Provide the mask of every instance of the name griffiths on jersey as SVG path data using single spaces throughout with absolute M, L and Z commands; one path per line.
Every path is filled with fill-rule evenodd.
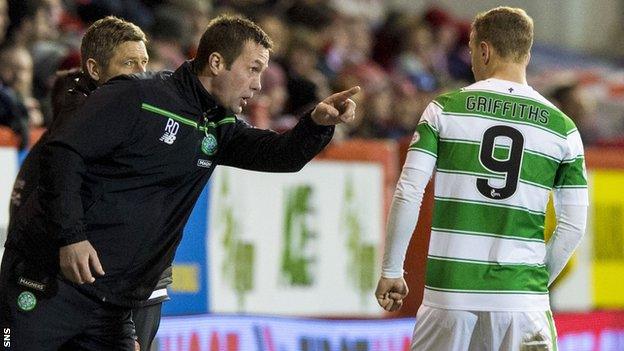
M 521 119 L 544 124 L 548 124 L 550 112 L 546 109 L 530 104 L 513 101 L 498 99 L 492 97 L 469 95 L 466 99 L 466 110 L 481 113 L 513 119 Z

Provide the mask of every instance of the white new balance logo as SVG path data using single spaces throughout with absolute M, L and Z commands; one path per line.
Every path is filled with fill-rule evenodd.
M 161 136 L 159 140 L 164 142 L 170 145 L 173 144 L 176 139 L 176 135 L 179 129 L 179 123 L 170 118 L 169 118 L 166 125 L 165 129 L 165 133 Z

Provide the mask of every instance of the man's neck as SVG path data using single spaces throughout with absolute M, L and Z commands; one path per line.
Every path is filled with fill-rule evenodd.
M 204 88 L 208 93 L 212 94 L 212 78 L 210 77 L 211 76 L 198 74 L 197 76 L 200 82 Z
M 514 82 L 520 84 L 527 85 L 526 74 L 526 65 L 517 63 L 501 62 L 493 68 L 491 74 L 489 74 L 488 78 L 494 78 Z

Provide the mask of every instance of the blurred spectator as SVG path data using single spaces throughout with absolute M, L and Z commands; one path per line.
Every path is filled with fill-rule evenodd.
M 449 69 L 449 56 L 454 49 L 458 40 L 458 29 L 450 15 L 444 10 L 437 8 L 431 8 L 424 14 L 424 21 L 428 24 L 432 31 L 434 40 L 431 49 L 431 55 L 432 69 L 438 80 L 443 84 L 451 79 Z
M 407 133 L 402 130 L 395 115 L 393 113 L 393 109 L 394 97 L 392 91 L 387 87 L 382 88 L 369 91 L 364 102 L 363 120 L 361 129 L 355 134 L 359 137 L 372 138 L 383 138 L 398 139 Z
M 190 45 L 191 26 L 189 22 L 185 21 L 185 13 L 179 9 L 170 5 L 162 5 L 157 7 L 154 16 L 154 22 L 151 28 L 151 38 L 150 42 L 151 50 L 157 53 L 164 65 L 166 69 L 174 69 L 183 63 L 187 58 L 185 53 Z
M 58 21 L 60 14 L 59 8 L 60 4 L 58 0 L 8 0 L 8 9 L 10 21 L 7 32 L 7 36 L 14 44 L 29 47 L 39 40 L 52 40 L 57 38 L 58 34 Z
M 81 0 L 76 2 L 76 12 L 82 20 L 87 26 L 100 19 L 109 15 L 113 15 L 130 21 L 141 27 L 149 28 L 153 22 L 152 12 L 145 6 L 141 0 Z
M 290 6 L 285 11 L 285 17 L 291 25 L 307 27 L 306 28 L 318 31 L 326 27 L 330 24 L 335 13 L 328 0 L 294 0 Z
M 369 65 L 378 65 L 371 59 L 371 54 L 373 46 L 373 35 L 372 30 L 368 24 L 362 19 L 353 17 L 349 18 L 345 17 L 336 17 L 334 24 L 333 29 L 330 33 L 330 39 L 333 40 L 327 49 L 327 53 L 325 58 L 327 67 L 330 69 L 331 73 L 337 74 L 343 69 L 349 66 L 362 64 Z
M 390 131 L 393 127 L 391 107 L 393 97 L 389 79 L 386 73 L 378 65 L 372 65 L 362 64 L 360 65 L 352 65 L 343 70 L 336 79 L 336 89 L 340 89 L 345 86 L 355 85 L 359 85 L 363 88 L 359 95 L 353 97 L 360 108 L 356 112 L 356 123 L 341 128 L 341 132 L 344 137 L 375 138 L 382 138 L 392 134 Z
M 457 29 L 457 40 L 454 47 L 449 53 L 448 60 L 448 65 L 449 73 L 453 79 L 464 82 L 473 83 L 474 81 L 470 58 L 470 51 L 468 45 L 471 28 L 470 27 L 470 23 L 465 23 L 456 23 L 455 25 Z
M 573 82 L 574 83 L 565 84 L 555 88 L 551 95 L 558 108 L 574 121 L 578 129 L 585 146 L 595 145 L 601 138 L 600 132 L 595 122 L 594 103 L 588 95 L 583 90 L 579 83 Z
M 280 65 L 271 63 L 263 74 L 261 83 L 262 89 L 250 103 L 248 110 L 249 118 L 252 125 L 261 128 L 269 128 L 281 132 L 291 129 L 297 123 L 298 118 L 294 116 L 284 116 L 283 114 L 286 104 L 288 96 L 288 92 L 286 84 L 286 75 Z
M 359 18 L 365 21 L 370 28 L 378 25 L 383 21 L 383 18 L 387 4 L 384 0 L 331 0 L 331 6 L 342 14 L 346 16 Z
M 195 44 L 198 43 L 211 18 L 212 7 L 210 1 L 200 0 L 170 0 L 169 3 L 173 6 L 179 8 L 182 12 L 184 16 L 184 20 L 187 24 L 189 32 L 187 40 L 188 40 L 190 46 L 185 48 L 188 57 L 194 57 L 196 52 Z
M 418 89 L 430 92 L 439 88 L 439 81 L 433 73 L 433 66 L 434 56 L 433 58 L 434 41 L 433 34 L 429 26 L 426 23 L 418 22 L 411 25 L 404 38 L 402 45 L 402 51 L 395 64 L 394 70 L 406 75 Z
M 8 0 L 0 0 L 0 44 L 4 42 L 6 34 L 7 29 L 10 21 L 8 16 L 7 1 Z
M 30 94 L 30 87 L 32 79 L 32 62 L 29 52 L 23 48 L 12 45 L 5 45 L 0 50 L 0 80 L 2 84 L 0 87 L 0 124 L 10 127 L 13 131 L 21 137 L 20 149 L 26 147 L 29 141 L 29 125 L 39 122 L 40 124 L 41 114 L 37 112 L 36 107 Z M 31 115 L 33 119 L 39 118 L 39 121 L 31 121 Z
M 18 101 L 26 108 L 28 117 L 28 126 L 38 127 L 43 125 L 43 117 L 37 100 L 33 98 L 32 93 L 33 63 L 30 53 L 25 48 L 13 45 L 9 45 L 0 49 L 0 75 L 3 85 L 11 89 L 15 94 Z
M 26 148 L 29 142 L 28 112 L 26 108 L 23 104 L 17 97 L 14 91 L 10 88 L 0 83 L 0 126 L 9 127 L 14 133 L 20 137 L 20 141 L 19 148 L 22 149 Z
M 275 0 L 216 0 L 215 3 L 216 7 L 225 8 L 253 19 L 258 13 L 277 12 L 283 12 L 282 3 L 288 3 L 291 1 Z
M 290 78 L 287 83 L 288 98 L 285 111 L 288 114 L 297 115 L 301 112 L 311 108 L 319 99 L 318 89 L 316 85 L 308 79 L 299 77 L 300 78 Z
M 28 84 L 30 92 L 21 91 L 23 99 L 29 109 L 37 109 L 33 113 L 42 115 L 39 107 L 51 88 L 52 80 L 60 62 L 67 53 L 67 49 L 65 45 L 58 41 L 59 37 L 58 26 L 63 9 L 60 0 L 9 0 L 9 14 L 11 22 L 8 29 L 7 36 L 8 40 L 17 46 L 26 48 L 29 52 L 33 63 L 32 75 Z M 41 121 L 36 121 L 35 125 L 40 126 L 45 124 L 41 116 Z M 50 116 L 46 113 L 46 121 L 50 120 Z M 31 124 L 35 121 L 31 113 Z M 35 97 L 38 101 L 31 99 Z
M 327 77 L 318 69 L 319 64 L 318 49 L 316 41 L 315 43 L 314 33 L 308 30 L 302 29 L 293 34 L 293 36 L 287 58 L 289 82 L 288 84 L 291 101 L 296 98 L 297 93 L 290 88 L 301 88 L 305 86 L 304 80 L 312 83 L 315 87 L 315 95 L 320 96 L 327 95 L 330 90 Z M 301 106 L 291 106 L 289 112 L 295 114 Z M 300 90 L 300 93 L 306 93 Z
M 405 77 L 403 81 L 395 77 L 393 80 L 394 97 L 392 113 L 397 118 L 397 122 L 401 130 L 406 132 L 405 136 L 411 136 L 414 132 L 422 114 L 427 106 L 428 102 L 432 100 L 436 94 L 435 92 L 430 93 L 419 91 Z
M 0 67 L 0 78 L 4 84 L 13 89 L 22 98 L 30 97 L 31 95 L 33 68 L 33 64 L 31 56 L 27 50 L 20 46 L 10 44 L 0 48 L 0 61 L 2 64 Z
M 406 31 L 406 22 L 409 22 L 410 17 L 401 12 L 395 11 L 391 11 L 387 16 L 385 21 L 377 31 L 373 48 L 372 56 L 374 60 L 387 70 L 391 69 L 391 68 L 401 51 L 401 47 L 396 43 L 400 43 L 402 38 Z
M 266 14 L 261 16 L 258 22 L 259 26 L 273 39 L 273 49 L 271 55 L 271 61 L 283 65 L 289 45 L 291 32 L 289 30 L 286 26 L 284 21 L 279 17 L 273 14 Z
M 123 9 L 121 0 L 87 0 L 85 1 L 78 1 L 76 5 L 76 11 L 81 20 L 86 24 L 89 25 L 99 19 L 106 17 L 107 15 L 122 16 Z
M 151 44 L 150 42 L 150 47 L 147 48 L 147 50 L 149 58 L 149 70 L 154 72 L 158 71 L 167 70 L 167 62 L 160 56 L 160 52 L 156 51 L 151 48 Z
M 343 17 L 337 16 L 325 30 L 324 57 L 324 62 L 323 62 L 326 74 L 334 76 L 341 70 L 348 52 L 351 39 L 348 32 L 347 24 Z

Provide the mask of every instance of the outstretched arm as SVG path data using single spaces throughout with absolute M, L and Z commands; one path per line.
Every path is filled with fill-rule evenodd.
M 256 129 L 241 121 L 237 121 L 234 132 L 219 158 L 219 164 L 257 171 L 284 172 L 295 172 L 300 170 L 328 144 L 333 135 L 334 125 L 342 123 L 347 123 L 353 120 L 356 106 L 351 97 L 360 91 L 358 86 L 351 89 L 334 94 L 321 101 L 312 111 L 305 114 L 294 128 L 284 133 L 280 134 L 270 130 Z

